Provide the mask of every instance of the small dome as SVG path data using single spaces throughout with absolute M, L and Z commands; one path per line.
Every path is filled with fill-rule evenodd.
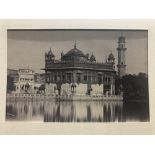
M 111 52 L 108 57 L 108 60 L 115 60 L 114 55 L 111 53 L 113 52 Z
M 92 54 L 90 57 L 90 61 L 96 61 L 96 59 L 94 55 Z
M 124 36 L 120 36 L 118 39 L 119 42 L 121 42 L 125 43 L 125 37 Z
M 51 47 L 48 53 L 48 55 L 49 55 L 53 57 L 55 57 L 53 53 L 52 52 Z

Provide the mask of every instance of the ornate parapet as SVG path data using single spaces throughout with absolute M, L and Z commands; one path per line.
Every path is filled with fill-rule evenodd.
M 63 101 L 103 101 L 104 104 L 104 101 L 120 101 L 120 104 L 123 100 L 123 97 L 119 95 L 120 96 L 116 95 L 109 95 L 111 96 L 103 95 L 72 95 L 68 96 L 58 96 L 57 95 L 56 100 Z
M 104 104 L 104 101 L 115 101 L 113 102 L 118 101 L 116 102 L 122 104 L 123 98 L 123 96 L 119 95 L 82 95 L 78 94 L 70 95 L 60 95 L 46 94 L 48 95 L 44 94 L 7 94 L 7 101 L 19 101 L 17 100 L 21 101 L 25 100 L 34 101 L 38 100 L 38 101 L 42 100 L 46 101 L 50 100 L 55 101 L 103 101 Z
M 45 71 L 47 69 L 54 69 L 52 70 L 56 69 L 60 69 L 73 68 L 79 68 L 83 69 L 81 68 L 88 69 L 102 70 L 106 70 L 115 71 L 114 67 L 112 66 L 114 65 L 103 63 L 95 63 L 97 62 L 92 63 L 88 63 L 80 62 L 81 63 L 77 62 L 69 61 L 68 62 L 62 61 L 63 62 L 58 62 L 54 63 L 50 62 L 46 63 L 45 67 Z

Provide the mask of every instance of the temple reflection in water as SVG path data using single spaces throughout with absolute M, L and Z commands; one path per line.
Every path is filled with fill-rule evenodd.
M 121 105 L 119 100 L 118 104 L 116 101 L 107 101 L 103 103 L 102 101 L 76 101 L 68 102 L 70 101 L 56 102 L 49 101 L 43 102 L 45 101 L 37 102 L 33 102 L 33 104 L 30 100 L 29 102 L 17 101 L 19 102 L 7 102 L 7 120 L 26 121 L 31 121 L 52 122 L 107 122 L 122 121 L 122 110 L 123 102 Z

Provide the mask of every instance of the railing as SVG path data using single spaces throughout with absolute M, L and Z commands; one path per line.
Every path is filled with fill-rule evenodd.
M 35 97 L 53 97 L 56 95 L 50 94 L 25 94 L 19 93 L 15 93 L 13 94 L 7 94 L 7 97 L 30 97 L 28 98 Z
M 44 100 L 52 99 L 58 101 L 100 101 L 98 100 L 103 101 L 101 100 L 110 101 L 122 101 L 123 99 L 124 98 L 120 95 L 63 95 L 47 94 L 7 94 L 7 100 L 12 99 L 14 100 L 19 99 L 46 99 Z
M 123 100 L 123 97 L 122 96 L 110 95 L 109 96 L 105 95 L 74 95 L 68 96 L 64 95 L 66 96 L 58 96 L 55 98 L 62 100 L 72 100 L 83 101 L 87 101 L 87 100 L 91 101 L 92 99 L 92 101 L 99 100 Z

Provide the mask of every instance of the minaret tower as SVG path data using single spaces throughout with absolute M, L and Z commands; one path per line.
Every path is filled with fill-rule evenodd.
M 118 70 L 118 74 L 121 79 L 126 73 L 126 66 L 125 55 L 127 48 L 125 46 L 126 41 L 125 43 L 125 38 L 122 34 L 118 39 L 118 49 L 117 47 L 118 54 L 118 66 L 117 64 Z

